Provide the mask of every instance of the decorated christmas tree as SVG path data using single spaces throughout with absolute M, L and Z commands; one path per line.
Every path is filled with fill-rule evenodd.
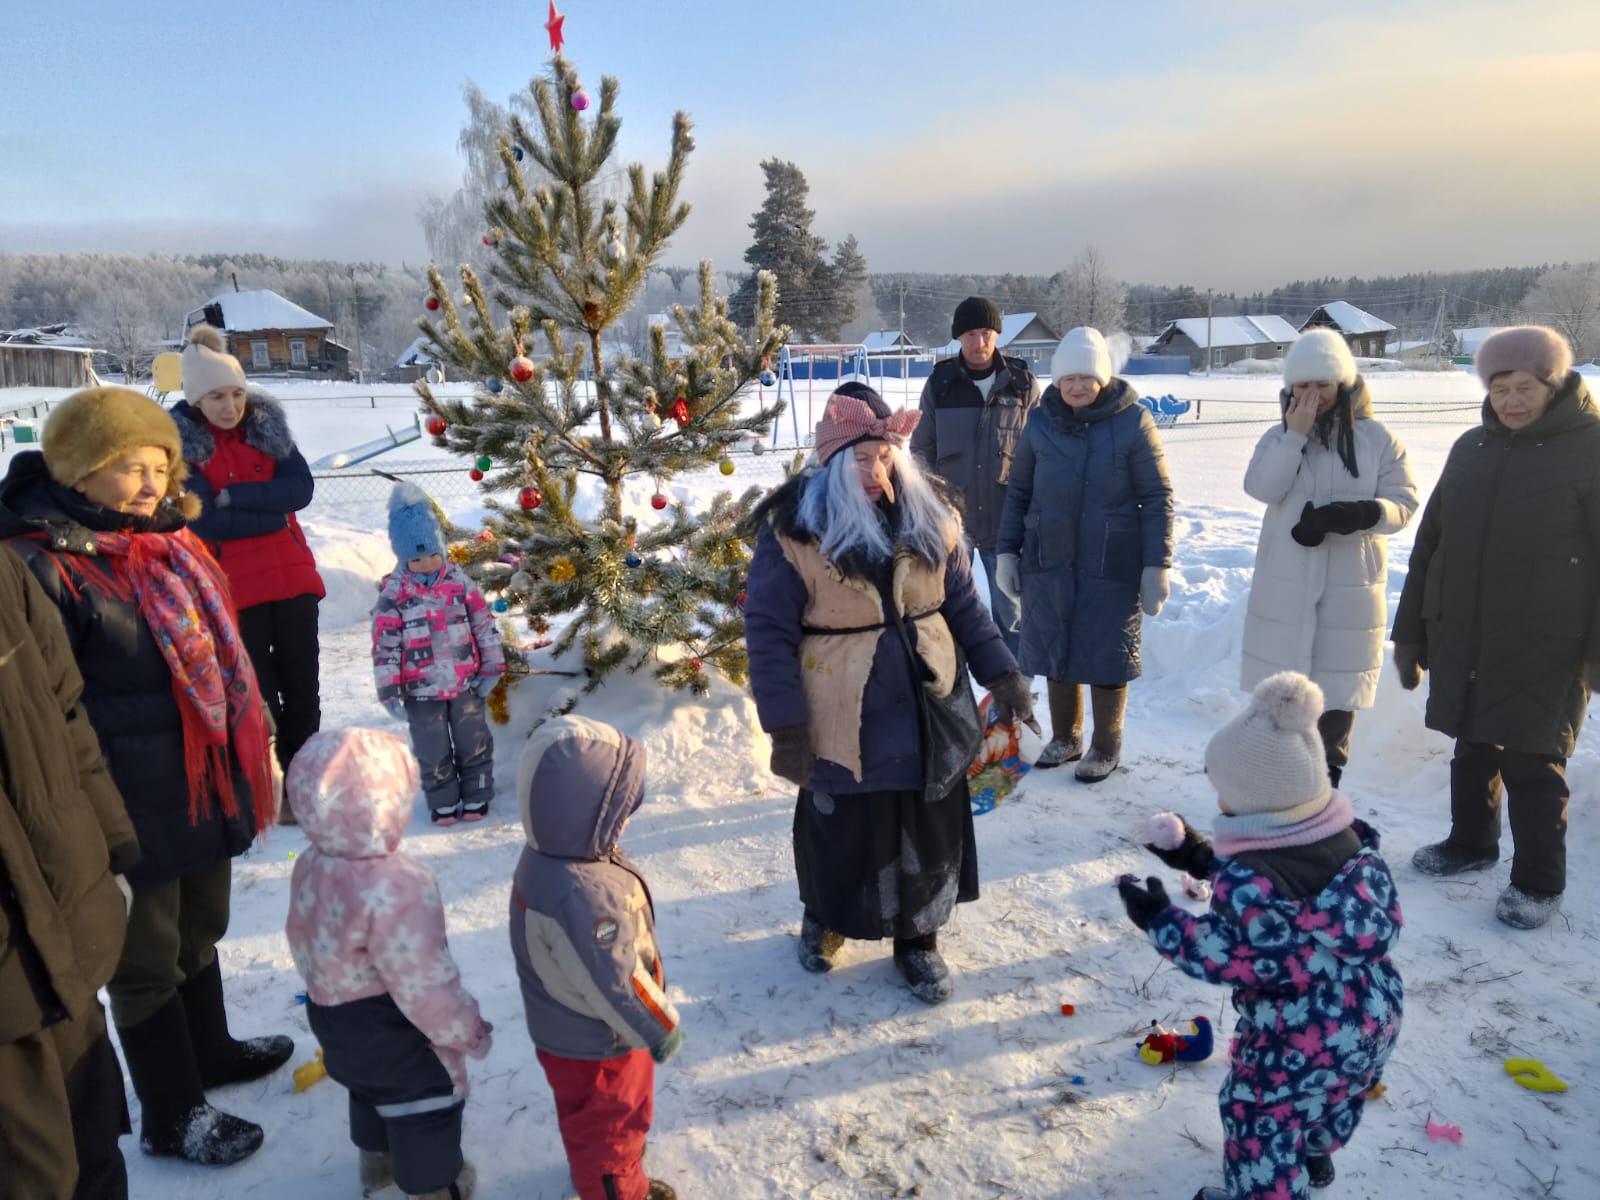
M 500 145 L 506 187 L 486 205 L 484 243 L 493 253 L 487 281 L 464 265 L 456 293 L 435 266 L 422 329 L 447 364 L 481 384 L 467 401 L 436 397 L 426 383 L 418 384 L 435 442 L 467 457 L 487 494 L 491 517 L 484 532 L 451 550 L 488 587 L 498 611 L 519 610 L 536 636 L 566 618 L 554 642 L 557 655 L 579 645 L 592 688 L 618 667 L 636 670 L 648 665 L 665 684 L 704 692 L 710 668 L 743 683 L 746 669 L 740 608 L 748 551 L 738 528 L 762 492 L 721 493 L 699 509 L 670 501 L 665 484 L 677 475 L 716 467 L 731 476 L 738 447 L 759 449 L 781 406 L 759 407 L 748 385 L 763 373 L 788 332 L 774 325 L 775 282 L 764 276 L 748 339 L 728 318 L 726 300 L 715 295 L 710 263 L 701 264 L 699 304 L 672 309 L 685 349 L 669 358 L 663 326 L 652 326 L 643 358 L 608 350 L 608 333 L 638 295 L 689 211 L 677 197 L 693 145 L 688 117 L 676 114 L 666 167 L 648 176 L 639 163 L 627 166 L 619 196 L 607 192 L 619 128 L 616 79 L 603 78 L 596 104 L 581 85 L 576 71 L 555 46 L 549 73 L 530 84 L 536 127 L 514 115 Z M 539 168 L 537 185 L 524 174 L 525 163 Z M 648 491 L 627 484 L 653 480 Z

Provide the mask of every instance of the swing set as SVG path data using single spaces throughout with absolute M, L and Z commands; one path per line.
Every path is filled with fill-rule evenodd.
M 775 386 L 778 398 L 787 401 L 795 447 L 812 445 L 815 422 L 814 405 L 817 379 L 838 384 L 853 375 L 868 379 L 868 362 L 865 346 L 861 344 L 813 344 L 797 343 L 783 345 L 777 367 Z M 799 400 L 796 385 L 796 368 L 802 369 L 808 386 L 805 404 L 807 414 L 806 433 L 802 439 L 798 421 Z M 770 440 L 775 448 L 778 443 L 778 423 L 774 422 Z M 824 401 L 835 388 L 830 386 L 823 394 Z M 832 369 L 818 371 L 820 367 Z

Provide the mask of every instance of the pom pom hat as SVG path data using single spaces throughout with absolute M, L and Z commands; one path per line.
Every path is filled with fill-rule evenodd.
M 1301 383 L 1322 383 L 1333 382 L 1345 387 L 1353 386 L 1359 373 L 1345 337 L 1333 329 L 1316 328 L 1302 333 L 1289 349 L 1284 359 L 1284 382 L 1289 388 Z
M 211 391 L 233 387 L 246 388 L 246 378 L 240 361 L 226 350 L 224 339 L 220 331 L 207 324 L 199 324 L 189 331 L 187 344 L 180 355 L 180 367 L 185 398 L 193 404 Z
M 388 525 L 391 546 L 401 567 L 416 558 L 445 553 L 444 538 L 432 502 L 424 491 L 413 483 L 398 483 L 390 495 Z
M 1265 679 L 1255 690 L 1247 708 L 1215 733 L 1205 753 L 1206 774 L 1217 792 L 1221 813 L 1214 825 L 1218 853 L 1308 844 L 1338 831 L 1350 822 L 1348 801 L 1332 792 L 1317 721 L 1323 709 L 1323 692 L 1313 681 L 1296 672 L 1282 672 Z

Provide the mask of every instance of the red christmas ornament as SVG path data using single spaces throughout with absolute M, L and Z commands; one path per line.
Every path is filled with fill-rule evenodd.
M 469 477 L 472 481 L 477 482 L 481 481 L 484 477 L 484 472 L 474 467 L 469 472 Z
M 427 310 L 432 311 L 437 311 L 441 306 L 438 297 L 433 295 L 429 295 L 424 302 Z
M 547 21 L 545 25 L 548 35 L 552 52 L 560 54 L 564 43 L 563 25 L 565 17 L 557 11 L 554 0 L 550 0 Z
M 740 592 L 737 598 L 737 605 L 742 611 L 745 606 L 747 599 L 747 593 L 742 591 Z
M 441 416 L 435 415 L 429 417 L 425 424 L 425 429 L 431 436 L 438 437 L 443 435 L 447 428 L 447 421 Z
M 699 658 L 692 659 L 692 666 L 697 673 L 703 669 L 703 661 Z
M 489 247 L 491 244 L 490 238 L 488 234 L 484 234 L 482 237 L 482 243 L 485 247 Z
M 653 509 L 658 510 L 662 510 L 666 508 L 668 504 L 668 498 L 662 493 L 658 492 L 652 497 L 650 502 Z
M 480 531 L 476 539 L 481 544 L 485 544 L 494 541 L 495 536 L 492 531 L 486 528 Z
M 680 394 L 675 401 L 670 411 L 669 415 L 679 424 L 680 428 L 687 427 L 691 419 L 685 396 Z
M 535 372 L 535 367 L 532 361 L 526 357 L 520 354 L 510 362 L 509 371 L 512 377 L 518 382 L 527 382 Z
M 536 486 L 526 486 L 519 490 L 518 499 L 520 507 L 525 510 L 532 510 L 538 508 L 542 503 L 542 490 Z

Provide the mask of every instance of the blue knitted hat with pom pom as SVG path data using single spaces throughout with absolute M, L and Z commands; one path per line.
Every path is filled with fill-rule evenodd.
M 402 482 L 396 485 L 389 500 L 388 530 L 391 546 L 399 563 L 404 565 L 414 558 L 445 553 L 444 538 L 432 502 L 424 491 L 413 483 Z

